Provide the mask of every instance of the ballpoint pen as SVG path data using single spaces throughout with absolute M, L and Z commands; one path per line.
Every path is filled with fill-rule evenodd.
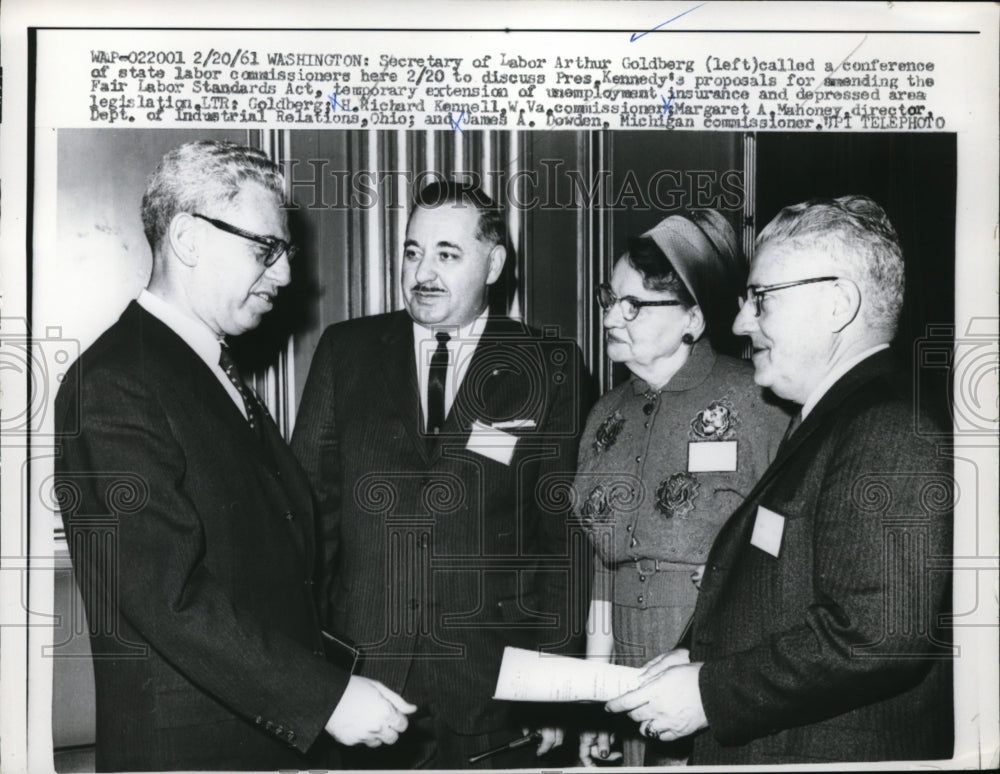
M 475 763 L 486 758 L 503 752 L 521 747 L 534 742 L 538 742 L 542 740 L 542 734 L 539 730 L 528 735 L 520 737 L 506 744 L 475 755 L 469 758 L 469 763 Z

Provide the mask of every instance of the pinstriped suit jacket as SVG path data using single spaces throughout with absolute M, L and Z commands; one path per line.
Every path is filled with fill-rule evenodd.
M 314 601 L 314 513 L 307 479 L 271 421 L 265 418 L 261 443 L 209 367 L 171 329 L 133 302 L 72 368 L 57 396 L 57 432 L 64 433 L 55 476 L 74 567 L 87 608 L 96 671 L 97 770 L 296 769 L 324 761 L 308 756 L 346 687 L 349 674 L 326 663 Z
M 327 328 L 315 352 L 292 443 L 317 491 L 327 553 L 329 626 L 353 640 L 361 652 L 360 672 L 402 692 L 413 658 L 429 659 L 435 674 L 433 699 L 449 726 L 461 733 L 482 733 L 511 724 L 505 705 L 491 700 L 504 645 L 582 650 L 571 634 L 583 632 L 589 568 L 585 538 L 569 520 L 577 442 L 586 410 L 580 353 L 573 342 L 540 337 L 519 323 L 504 318 L 489 319 L 438 440 L 429 444 L 422 432 L 411 319 L 404 311 L 345 322 Z M 472 425 L 528 420 L 521 428 L 507 429 L 510 460 L 496 460 L 469 445 Z
M 691 661 L 704 661 L 699 684 L 710 728 L 696 738 L 692 764 L 761 764 L 949 758 L 952 754 L 954 732 L 950 636 L 942 619 L 951 610 L 952 512 L 952 462 L 916 431 L 917 423 L 910 384 L 897 373 L 886 350 L 865 360 L 838 381 L 786 442 L 749 497 L 725 525 L 711 551 L 691 630 Z M 779 546 L 767 543 L 760 532 L 774 536 L 776 524 L 782 524 Z

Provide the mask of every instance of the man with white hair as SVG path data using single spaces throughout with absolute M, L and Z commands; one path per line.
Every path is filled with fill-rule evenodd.
M 641 687 L 610 702 L 608 710 L 629 713 L 647 736 L 668 740 L 695 734 L 693 765 L 728 765 L 950 758 L 953 752 L 952 648 L 944 620 L 950 609 L 953 486 L 951 461 L 915 430 L 931 421 L 914 405 L 912 381 L 902 377 L 888 349 L 902 307 L 904 272 L 898 237 L 883 210 L 866 196 L 847 196 L 786 207 L 759 235 L 746 294 L 733 331 L 751 337 L 756 383 L 801 406 L 771 466 L 719 535 L 711 551 L 686 646 L 647 663 Z

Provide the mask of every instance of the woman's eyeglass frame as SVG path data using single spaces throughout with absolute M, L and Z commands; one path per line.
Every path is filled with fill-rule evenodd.
M 620 304 L 622 316 L 626 322 L 634 321 L 643 307 L 654 306 L 683 306 L 683 302 L 677 299 L 663 300 L 643 300 L 630 296 L 617 297 L 608 283 L 601 283 L 595 290 L 595 297 L 599 306 L 606 312 L 617 303 Z

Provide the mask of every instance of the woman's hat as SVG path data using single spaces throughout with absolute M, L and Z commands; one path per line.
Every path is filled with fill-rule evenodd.
M 686 287 L 701 309 L 714 343 L 731 338 L 730 329 L 738 309 L 737 299 L 744 291 L 748 269 L 732 228 L 724 216 L 713 210 L 692 211 L 688 216 L 671 215 L 642 235 L 652 240 L 668 259 Z

